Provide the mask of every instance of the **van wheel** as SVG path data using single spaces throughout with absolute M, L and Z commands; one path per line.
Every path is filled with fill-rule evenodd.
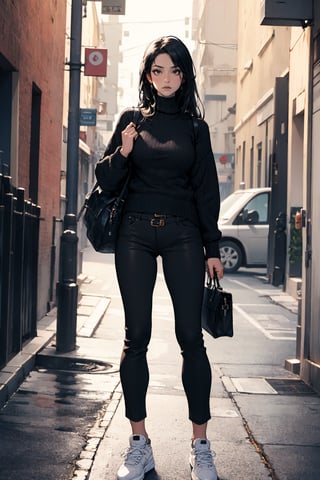
M 227 240 L 220 241 L 220 249 L 221 261 L 224 267 L 225 273 L 230 273 L 234 272 L 238 270 L 242 264 L 242 253 L 240 248 L 235 242 Z

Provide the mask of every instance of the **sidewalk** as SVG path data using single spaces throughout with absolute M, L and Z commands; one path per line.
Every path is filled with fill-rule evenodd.
M 114 279 L 105 279 L 105 261 L 113 261 L 112 256 L 101 258 L 88 250 L 84 264 L 84 272 L 79 281 L 81 294 L 77 310 L 77 349 L 69 353 L 57 353 L 55 346 L 56 318 L 56 308 L 38 322 L 37 337 L 28 342 L 20 353 L 13 358 L 0 372 L 0 480 L 21 480 L 64 479 L 84 479 L 88 477 L 97 447 L 107 429 L 122 397 L 119 388 L 119 360 L 122 346 L 123 330 L 121 322 L 110 331 L 110 319 L 106 311 L 112 311 L 109 294 L 115 284 Z M 65 374 L 70 368 L 70 376 L 59 375 L 59 370 Z M 41 374 L 42 369 L 53 373 Z M 95 417 L 93 424 L 91 417 Z M 60 436 L 53 432 L 58 431 Z M 34 451 L 31 456 L 30 449 Z
M 253 394 L 252 389 L 261 387 L 261 383 L 235 384 L 233 378 L 239 376 L 226 365 L 213 362 L 212 412 L 214 416 L 209 424 L 208 436 L 216 453 L 216 464 L 221 480 L 318 480 L 320 468 L 320 397 L 306 386 L 305 390 L 278 394 L 281 384 L 267 392 L 263 389 Z M 97 370 L 106 366 L 108 370 L 101 386 L 105 393 L 105 405 L 88 431 L 86 444 L 80 449 L 73 476 L 60 478 L 76 480 L 114 480 L 116 471 L 121 461 L 121 452 L 128 446 L 129 426 L 125 418 L 118 371 L 123 332 L 122 306 L 113 271 L 113 257 L 97 255 L 89 250 L 85 254 L 81 289 L 82 297 L 78 309 L 77 350 L 66 355 L 57 354 L 54 345 L 56 322 L 54 310 L 40 321 L 38 327 L 38 337 L 32 340 L 0 373 L 0 409 L 37 364 L 54 365 L 69 358 L 73 362 L 92 364 Z M 170 332 L 172 328 L 168 295 L 163 286 L 164 282 L 160 282 L 156 292 L 157 300 L 157 310 L 162 320 L 154 329 L 154 346 L 148 351 L 153 371 L 148 397 L 149 431 L 153 446 L 157 469 L 146 475 L 145 480 L 184 480 L 190 478 L 188 455 L 190 444 L 190 427 L 187 420 L 186 400 L 180 384 L 180 365 L 174 360 L 179 352 L 174 339 Z M 288 380 L 298 380 L 296 376 L 282 368 L 269 365 L 259 366 L 263 377 L 275 377 L 283 381 L 284 387 L 288 386 Z M 295 302 L 274 286 L 268 288 L 273 291 L 272 302 L 283 301 L 293 312 L 296 308 Z M 228 348 L 232 339 L 219 341 L 219 348 Z M 294 383 L 303 389 L 304 384 Z M 165 352 L 168 344 L 170 352 Z

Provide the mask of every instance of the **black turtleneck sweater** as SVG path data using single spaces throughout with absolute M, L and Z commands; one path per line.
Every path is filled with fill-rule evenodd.
M 200 227 L 207 258 L 212 257 L 219 257 L 219 240 L 221 235 L 217 225 L 220 203 L 219 189 L 216 168 L 210 140 L 208 125 L 204 120 L 198 120 L 198 127 L 195 129 L 190 115 L 184 114 L 178 110 L 175 98 L 158 97 L 156 113 L 151 117 L 145 118 L 140 115 L 137 127 L 139 134 L 132 152 L 128 158 L 121 155 L 121 132 L 133 119 L 133 109 L 125 110 L 120 116 L 118 123 L 106 149 L 103 159 L 96 166 L 96 176 L 100 186 L 107 191 L 117 191 L 128 171 L 129 161 L 133 167 L 129 187 L 129 191 L 125 204 L 125 211 L 140 212 L 153 214 L 174 215 L 189 219 Z

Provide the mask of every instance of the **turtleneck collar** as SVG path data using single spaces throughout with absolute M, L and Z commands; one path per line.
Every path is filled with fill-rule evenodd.
M 164 113 L 171 114 L 179 113 L 180 110 L 178 106 L 177 101 L 175 97 L 165 97 L 157 96 L 156 112 L 157 111 Z

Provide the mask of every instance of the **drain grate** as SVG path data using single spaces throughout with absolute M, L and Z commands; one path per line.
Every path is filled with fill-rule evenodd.
M 36 368 L 40 369 L 60 371 L 65 371 L 77 373 L 105 373 L 113 367 L 110 363 L 93 360 L 80 359 L 68 357 L 63 357 L 46 355 L 38 355 L 36 361 Z
M 318 395 L 312 388 L 312 387 L 306 384 L 302 380 L 290 379 L 281 379 L 267 378 L 266 381 L 276 390 L 278 394 L 283 395 Z

